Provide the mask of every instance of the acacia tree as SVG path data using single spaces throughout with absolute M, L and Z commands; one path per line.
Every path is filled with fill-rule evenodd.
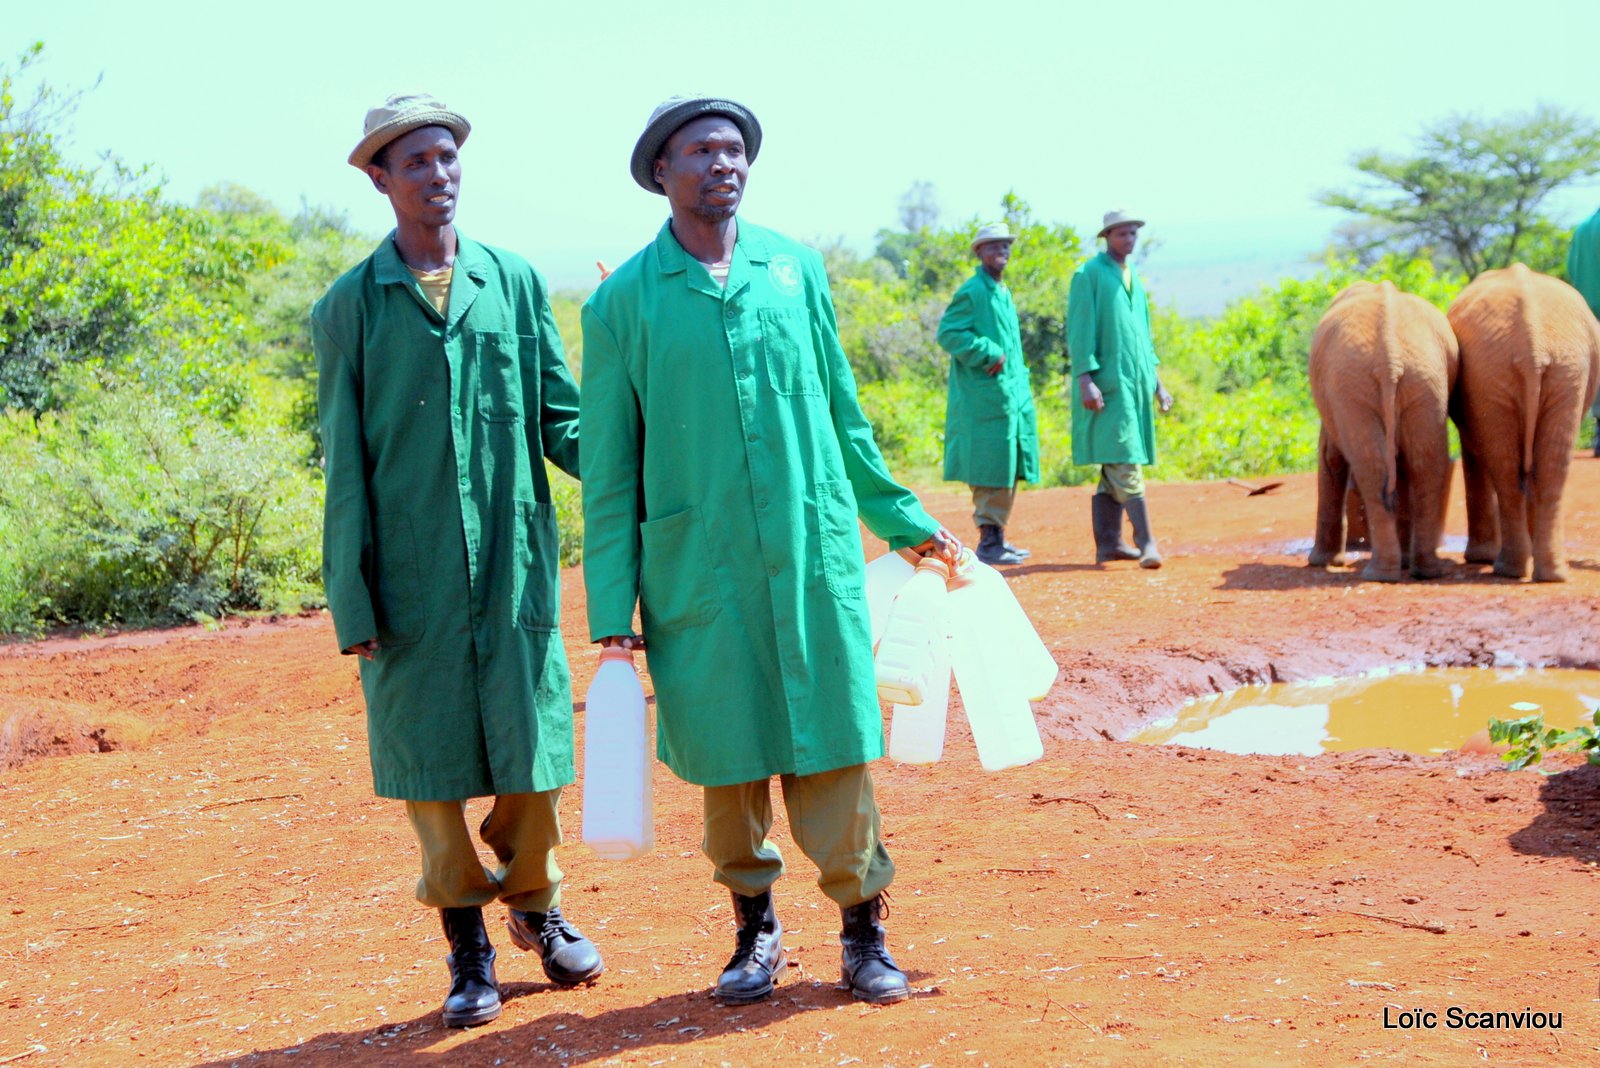
M 1357 254 L 1380 248 L 1405 254 L 1426 253 L 1471 277 L 1533 254 L 1540 269 L 1556 266 L 1543 260 L 1560 257 L 1555 224 L 1541 213 L 1541 205 L 1553 189 L 1600 174 L 1600 126 L 1583 115 L 1543 105 L 1532 112 L 1488 120 L 1456 115 L 1424 131 L 1414 154 L 1402 155 L 1369 151 L 1356 156 L 1351 163 L 1367 180 L 1357 192 L 1325 192 L 1319 201 L 1355 214 L 1359 221 L 1339 236 Z

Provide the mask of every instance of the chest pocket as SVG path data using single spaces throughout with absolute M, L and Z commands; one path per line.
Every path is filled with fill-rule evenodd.
M 537 398 L 524 398 L 520 356 L 525 346 L 530 353 L 536 345 L 535 336 L 510 333 L 486 332 L 471 335 L 471 349 L 478 369 L 479 417 L 492 422 L 516 422 L 524 419 L 527 402 L 537 402 Z
M 772 390 L 781 395 L 821 395 L 823 391 L 812 335 L 810 313 L 806 307 L 791 308 L 758 308 L 763 353 Z

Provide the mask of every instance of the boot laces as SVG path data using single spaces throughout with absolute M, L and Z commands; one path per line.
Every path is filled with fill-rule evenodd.
M 581 937 L 575 928 L 564 918 L 558 907 L 553 906 L 544 914 L 540 931 L 541 941 L 548 945 L 555 944 L 558 940 L 577 941 Z

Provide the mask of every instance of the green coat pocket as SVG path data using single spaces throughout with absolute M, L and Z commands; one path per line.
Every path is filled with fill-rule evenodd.
M 377 517 L 374 524 L 373 567 L 372 583 L 379 643 L 391 648 L 416 644 L 425 632 L 425 608 L 413 533 L 410 518 L 403 516 Z
M 524 629 L 547 632 L 556 629 L 558 613 L 559 538 L 554 507 L 549 503 L 518 500 L 514 502 L 516 511 L 515 546 L 516 580 L 523 584 L 516 596 L 517 624 Z
M 698 508 L 692 508 L 641 524 L 641 612 L 647 635 L 652 629 L 673 630 L 707 623 L 720 612 L 709 544 Z

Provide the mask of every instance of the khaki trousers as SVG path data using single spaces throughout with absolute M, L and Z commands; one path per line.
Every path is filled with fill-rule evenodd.
M 544 912 L 559 903 L 562 873 L 555 861 L 555 849 L 562 837 L 558 809 L 561 790 L 500 795 L 478 829 L 479 838 L 492 849 L 500 864 L 493 873 L 483 866 L 465 823 L 465 802 L 406 801 L 406 810 L 421 851 L 422 875 L 417 884 L 416 899 L 424 905 L 440 908 L 483 906 L 497 899 L 518 910 Z
M 826 895 L 844 909 L 875 898 L 893 880 L 894 866 L 880 839 L 880 820 L 869 769 L 863 764 L 811 775 L 786 774 L 779 777 L 792 837 L 819 870 L 818 885 Z M 773 821 L 768 779 L 734 785 L 704 788 L 704 852 L 715 866 L 715 880 L 742 896 L 755 896 L 769 889 L 785 870 L 781 853 L 767 837 Z
M 992 525 L 1003 528 L 1007 523 L 1013 508 L 1016 494 L 1015 484 L 1008 487 L 996 487 L 972 486 L 971 491 L 974 508 L 974 521 L 976 526 Z
M 1104 464 L 1101 468 L 1101 476 L 1096 492 L 1106 493 L 1112 496 L 1118 504 L 1124 504 L 1131 498 L 1144 496 L 1145 490 L 1141 467 L 1137 464 Z

